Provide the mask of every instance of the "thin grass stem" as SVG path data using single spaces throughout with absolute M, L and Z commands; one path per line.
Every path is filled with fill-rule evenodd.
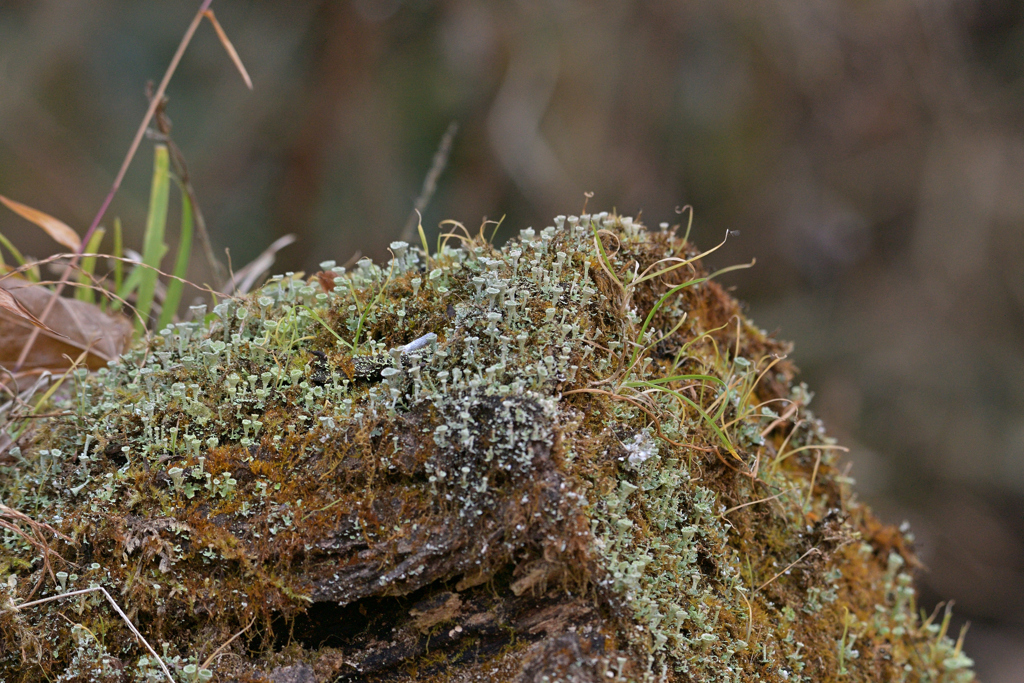
M 81 270 L 78 280 L 78 284 L 83 285 L 93 278 L 97 261 L 97 257 L 92 256 L 82 258 L 81 263 Z M 99 251 L 99 246 L 105 234 L 104 228 L 100 228 L 94 233 L 87 246 L 86 252 L 94 253 Z M 75 290 L 76 299 L 92 304 L 95 300 L 93 289 L 86 287 L 81 287 Z
M 24 609 L 57 600 L 98 591 L 102 593 L 104 597 L 133 633 L 141 642 L 150 654 L 156 659 L 167 678 L 171 683 L 175 683 L 163 660 L 150 645 L 103 586 L 93 586 L 88 588 L 68 592 L 13 606 L 14 610 L 20 611 Z
M 213 0 L 204 0 L 185 33 L 154 95 L 126 156 L 110 190 L 82 240 L 77 253 L 73 256 L 72 265 L 76 265 L 92 235 L 97 228 L 119 188 L 149 124 L 157 108 L 162 100 L 168 84 L 206 11 L 210 6 Z M 21 368 L 28 356 L 38 336 L 39 330 L 34 329 L 25 343 L 14 367 L 15 372 Z M 49 301 L 39 317 L 44 322 L 61 294 L 71 271 L 70 267 L 57 286 L 54 298 Z

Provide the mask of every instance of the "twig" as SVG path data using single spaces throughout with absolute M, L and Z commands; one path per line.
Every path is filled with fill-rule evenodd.
M 809 485 L 807 496 L 802 507 L 805 509 L 810 504 L 816 479 L 818 473 L 821 460 L 821 455 L 822 451 L 818 449 L 817 453 L 815 463 Z
M 72 267 L 66 269 L 55 291 L 54 296 L 47 304 L 39 318 L 44 322 L 61 294 L 73 269 L 77 263 L 117 192 L 131 163 L 149 124 L 184 53 L 212 0 L 204 0 L 185 33 L 152 100 L 131 144 L 120 169 L 109 192 L 83 238 L 72 260 Z M 14 371 L 19 370 L 27 358 L 38 336 L 39 331 L 36 327 L 27 339 L 14 367 Z
M 818 548 L 816 546 L 811 548 L 792 563 L 776 574 L 770 579 L 755 590 L 756 593 L 761 590 L 774 581 L 805 558 L 812 553 L 819 552 Z
M 147 265 L 126 257 L 117 257 L 109 254 L 93 253 L 87 253 L 78 255 L 84 257 L 94 257 L 120 261 L 124 263 L 150 269 L 167 278 L 181 282 L 197 290 L 210 294 L 219 298 L 230 298 L 235 299 L 236 297 L 206 286 L 200 285 L 188 280 L 163 271 L 156 267 Z M 74 255 L 67 253 L 57 253 L 29 265 L 44 265 L 50 262 Z M 11 271 L 10 275 L 25 270 L 29 266 L 23 266 Z M 128 306 L 126 301 L 115 295 L 114 300 Z M 98 287 L 90 287 L 111 296 L 110 292 Z M 53 281 L 42 281 L 35 284 L 53 284 Z M 75 286 L 84 286 L 78 282 Z
M 801 404 L 799 401 L 791 401 L 785 412 L 773 421 L 760 433 L 760 437 L 763 439 L 767 437 L 776 427 L 788 421 L 799 408 Z
M 206 669 L 220 652 L 226 648 L 232 642 L 239 637 L 255 623 L 257 617 L 254 615 L 252 619 L 247 626 L 230 638 L 213 652 L 199 667 L 201 669 Z
M 152 99 L 145 115 L 137 131 L 111 189 L 96 216 L 82 240 L 82 245 L 87 244 L 93 233 L 97 228 L 118 189 L 143 138 L 150 122 L 160 104 L 170 80 L 202 19 L 213 0 L 203 0 L 202 4 L 187 29 Z
M 168 99 L 164 96 L 155 114 L 155 122 L 163 142 L 168 146 L 171 160 L 175 168 L 175 172 L 192 205 L 193 216 L 195 225 L 204 253 L 212 272 L 215 289 L 221 289 L 223 285 L 224 266 L 215 257 L 203 214 L 190 178 L 188 167 L 181 151 L 171 137 L 171 124 L 164 112 Z M 220 24 L 215 24 L 218 29 Z
M 748 608 L 748 618 L 746 634 L 744 640 L 745 642 L 750 643 L 750 637 L 752 626 L 753 618 L 753 614 L 752 605 L 742 591 L 740 595 L 746 603 Z
M 43 535 L 42 530 L 49 531 L 56 537 L 73 545 L 78 545 L 75 541 L 45 523 L 36 521 L 27 515 L 0 503 L 0 528 L 8 529 L 21 537 L 40 552 L 42 556 L 44 570 L 28 596 L 32 597 L 41 586 L 48 573 L 56 585 L 57 582 L 50 561 L 51 553 L 66 564 L 71 564 L 58 553 L 52 550 Z M 32 533 L 25 532 L 16 522 L 26 523 Z M 2 517 L 15 521 L 14 522 L 4 521 Z
M 0 513 L 9 516 L 9 517 L 26 523 L 33 528 L 40 528 L 50 532 L 55 536 L 73 545 L 77 545 L 76 541 L 60 532 L 48 524 L 41 522 L 35 520 L 21 512 L 0 503 Z
M 415 202 L 414 207 L 401 234 L 400 239 L 407 242 L 412 240 L 417 224 L 417 213 L 422 214 L 436 190 L 437 182 L 440 176 L 446 167 L 453 140 L 458 130 L 458 125 L 457 121 L 452 121 L 445 132 L 433 157 L 431 167 L 423 183 L 420 194 Z
M 711 449 L 699 447 L 694 444 L 689 444 L 677 442 L 670 439 L 662 432 L 660 422 L 657 416 L 649 409 L 633 398 L 599 389 L 582 388 L 563 392 L 562 396 L 566 396 L 579 393 L 589 393 L 605 395 L 614 400 L 623 400 L 628 402 L 640 409 L 650 417 L 654 424 L 659 437 L 668 443 L 676 447 L 691 448 L 706 452 L 711 452 Z
M 220 41 L 239 72 L 245 84 L 249 90 L 253 90 L 253 84 L 249 75 L 237 52 L 226 33 L 215 16 L 213 10 L 205 10 L 204 15 L 212 24 Z
M 233 272 L 228 282 L 221 287 L 221 291 L 226 295 L 239 295 L 247 293 L 262 275 L 272 267 L 277 252 L 296 241 L 296 236 L 291 233 L 277 239 L 269 246 L 255 259 L 236 272 Z
M 11 608 L 16 611 L 64 598 L 98 591 L 102 593 L 106 599 L 132 632 L 142 643 L 152 656 L 155 657 L 170 683 L 175 683 L 163 660 L 150 645 L 107 591 L 101 586 L 94 586 L 89 588 L 68 592 L 58 595 L 40 599 L 14 606 Z
M 33 597 L 43 583 L 47 574 L 49 574 L 54 583 L 57 583 L 49 558 L 50 553 L 52 552 L 45 540 L 33 526 L 31 535 L 26 532 L 15 524 L 0 520 L 0 529 L 8 529 L 19 536 L 39 551 L 42 556 L 44 571 L 40 573 L 39 577 L 29 594 L 29 597 Z
M 797 490 L 795 487 L 769 497 L 764 498 L 757 500 L 751 501 L 735 506 L 724 511 L 721 516 L 727 515 L 730 513 L 748 506 L 770 501 Z

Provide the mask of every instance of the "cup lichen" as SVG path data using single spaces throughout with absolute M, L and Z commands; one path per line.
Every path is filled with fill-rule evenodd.
M 48 416 L 24 431 L 0 468 L 0 499 L 68 536 L 49 552 L 5 528 L 0 562 L 0 680 L 161 681 L 162 671 L 97 595 L 17 609 L 26 600 L 100 584 L 115 595 L 179 680 L 296 680 L 859 681 L 971 681 L 970 661 L 947 632 L 949 620 L 918 616 L 909 569 L 915 566 L 907 534 L 881 524 L 855 499 L 837 465 L 838 447 L 807 407 L 811 394 L 794 377 L 784 346 L 753 325 L 703 268 L 700 253 L 670 230 L 649 231 L 636 219 L 602 213 L 560 217 L 497 250 L 481 237 L 448 238 L 433 255 L 396 241 L 388 264 L 360 260 L 353 271 L 326 261 L 316 276 L 278 275 L 251 296 L 192 308 L 192 320 L 171 325 L 50 402 Z

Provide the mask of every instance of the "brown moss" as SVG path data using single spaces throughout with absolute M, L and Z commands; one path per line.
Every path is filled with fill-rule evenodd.
M 88 401 L 57 397 L 51 411 L 72 413 L 21 434 L 16 464 L 0 468 L 0 491 L 10 504 L 74 537 L 75 544 L 56 544 L 68 589 L 104 584 L 150 641 L 168 644 L 164 657 L 179 678 L 237 635 L 209 665 L 215 676 L 240 680 L 609 680 L 972 680 L 964 656 L 941 624 L 919 619 L 906 569 L 915 563 L 904 534 L 881 524 L 851 496 L 832 441 L 807 407 L 810 397 L 783 356 L 788 348 L 756 327 L 704 270 L 695 249 L 668 232 L 649 232 L 630 218 L 600 215 L 567 219 L 498 250 L 478 238 L 429 256 L 405 246 L 385 269 L 362 262 L 354 272 L 323 271 L 309 280 L 276 278 L 250 298 L 222 303 L 216 313 L 149 339 L 88 383 Z M 0 565 L 12 578 L 0 596 L 0 673 L 5 680 L 158 680 L 160 674 L 116 615 L 94 595 L 83 598 L 73 631 L 65 617 L 75 597 L 14 611 L 16 602 L 61 592 L 32 545 L 9 535 L 0 549 Z M 404 347 L 429 333 L 419 349 Z

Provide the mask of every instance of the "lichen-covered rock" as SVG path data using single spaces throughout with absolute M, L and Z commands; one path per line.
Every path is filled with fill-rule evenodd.
M 382 267 L 363 259 L 351 273 L 329 261 L 315 277 L 277 276 L 253 296 L 193 309 L 194 321 L 172 325 L 94 375 L 81 370 L 27 429 L 0 468 L 0 499 L 67 536 L 44 546 L 7 529 L 0 550 L 0 677 L 4 681 L 165 681 L 160 666 L 98 592 L 22 607 L 26 601 L 95 585 L 105 587 L 179 680 L 336 681 L 971 681 L 970 663 L 946 631 L 947 620 L 918 616 L 908 569 L 915 565 L 906 534 L 881 525 L 852 497 L 836 463 L 838 448 L 807 408 L 810 394 L 794 380 L 783 346 L 752 325 L 702 268 L 699 253 L 668 230 L 650 232 L 633 219 L 601 214 L 565 218 L 496 250 L 480 237 L 448 238 L 435 255 L 394 242 L 392 260 Z

